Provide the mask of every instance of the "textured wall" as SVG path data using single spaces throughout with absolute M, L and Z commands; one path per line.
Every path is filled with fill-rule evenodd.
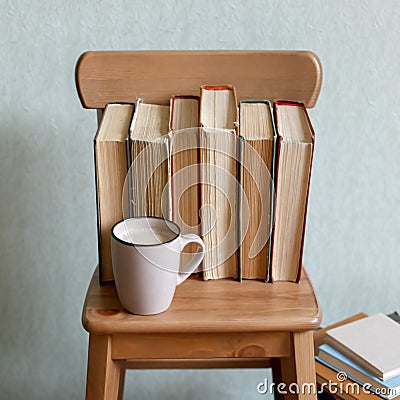
M 320 56 L 324 70 L 324 82 L 319 102 L 311 114 L 317 137 L 306 241 L 305 262 L 313 278 L 324 312 L 324 324 L 362 310 L 368 313 L 387 312 L 400 308 L 398 292 L 400 249 L 400 219 L 398 208 L 400 197 L 399 165 L 400 133 L 400 82 L 398 78 L 400 54 L 400 4 L 396 1 L 224 1 L 88 1 L 64 2 L 11 0 L 0 2 L 0 319 L 0 399 L 81 399 L 84 395 L 87 337 L 80 324 L 80 313 L 86 288 L 96 261 L 96 228 L 92 140 L 95 130 L 95 112 L 81 109 L 74 87 L 74 64 L 82 51 L 104 49 L 311 49 Z M 263 370 L 249 371 L 146 371 L 128 375 L 126 398 L 147 399 L 258 399 L 257 384 L 266 376 Z

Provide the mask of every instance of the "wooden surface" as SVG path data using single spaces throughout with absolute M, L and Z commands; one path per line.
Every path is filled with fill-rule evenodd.
M 88 364 L 87 375 L 86 400 L 115 399 L 118 397 L 120 382 L 123 384 L 120 380 L 123 365 L 116 361 L 112 360 L 112 340 L 111 336 L 105 335 L 90 335 L 89 342 Z
M 287 332 L 270 332 L 264 335 L 257 332 L 246 332 L 234 333 L 225 332 L 221 333 L 185 333 L 119 334 L 113 335 L 113 343 L 112 358 L 117 360 L 126 359 L 198 359 L 221 358 L 256 358 L 289 357 L 291 353 L 290 336 Z
M 82 319 L 85 329 L 91 333 L 104 334 L 129 333 L 181 333 L 244 332 L 299 331 L 312 330 L 319 326 L 321 319 L 321 314 L 318 303 L 308 276 L 305 270 L 299 284 L 287 282 L 277 282 L 273 284 L 252 280 L 246 280 L 241 283 L 229 279 L 204 281 L 194 277 L 187 280 L 177 288 L 171 307 L 165 312 L 157 315 L 149 316 L 133 315 L 123 310 L 117 296 L 114 283 L 99 284 L 97 267 L 89 287 L 83 311 Z
M 270 359 L 253 357 L 251 358 L 218 358 L 196 359 L 177 359 L 169 360 L 163 359 L 151 359 L 129 360 L 124 363 L 124 367 L 127 369 L 217 369 L 236 368 L 234 369 L 243 368 L 256 368 L 258 369 L 271 367 Z
M 313 349 L 313 334 L 310 330 L 306 332 L 296 332 L 292 333 L 292 353 L 290 358 L 280 358 L 280 381 L 286 384 L 286 388 L 287 394 L 283 396 L 276 396 L 277 400 L 282 399 L 288 400 L 297 398 L 303 400 L 316 398 L 316 384 L 315 365 Z M 295 393 L 290 393 L 290 386 L 293 382 L 297 382 L 297 387 L 300 388 L 297 394 Z M 308 391 L 307 385 L 311 385 L 311 391 Z M 304 386 L 305 389 L 300 389 Z
M 87 52 L 81 55 L 76 65 L 76 85 L 82 105 L 86 108 L 102 109 L 110 102 L 135 102 L 137 97 L 143 97 L 147 103 L 166 104 L 173 95 L 198 95 L 200 85 L 206 84 L 210 85 L 231 84 L 236 87 L 238 100 L 257 99 L 283 99 L 303 102 L 308 107 L 314 107 L 320 91 L 322 78 L 322 69 L 318 58 L 314 53 L 306 51 L 249 51 L 121 51 Z

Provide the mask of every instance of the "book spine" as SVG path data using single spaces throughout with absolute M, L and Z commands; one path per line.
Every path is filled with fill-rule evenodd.
M 312 146 L 310 164 L 308 179 L 305 208 L 304 213 L 303 228 L 301 244 L 301 249 L 300 253 L 299 266 L 296 282 L 300 282 L 299 281 L 301 277 L 302 265 L 302 261 L 304 249 L 304 244 L 307 215 L 309 197 L 311 177 L 311 173 L 312 169 L 314 152 L 315 134 L 313 127 L 306 108 L 304 104 L 302 104 L 303 109 L 309 125 L 311 131 L 312 139 Z
M 274 149 L 273 170 L 274 196 L 274 200 L 271 214 L 273 217 L 272 221 L 273 223 L 271 234 L 270 242 L 269 259 L 269 282 L 273 283 L 274 281 L 273 275 L 274 263 L 274 259 L 273 261 L 274 254 L 273 250 L 275 238 L 275 227 L 276 201 L 276 196 L 278 192 L 278 183 L 279 165 L 279 161 L 280 147 L 282 138 L 277 128 L 277 110 L 276 105 L 279 102 L 275 102 L 273 108 L 273 117 L 274 125 L 276 129 L 276 139 L 274 145 Z
M 103 275 L 102 271 L 103 271 L 102 263 L 101 246 L 101 222 L 100 218 L 99 189 L 98 181 L 97 154 L 97 133 L 93 141 L 94 159 L 95 183 L 96 208 L 97 228 L 97 246 L 99 265 L 99 280 L 100 284 L 104 282 Z M 99 125 L 100 127 L 100 122 Z
M 167 180 L 168 189 L 167 187 L 168 193 L 168 219 L 172 221 L 173 219 L 173 183 L 172 176 L 173 172 L 172 147 L 172 137 L 171 133 L 169 133 L 166 138 L 165 143 L 167 154 L 167 164 L 168 182 Z
M 127 166 L 127 172 L 128 170 L 127 179 L 128 183 L 127 192 L 127 197 L 128 205 L 127 209 L 129 218 L 133 217 L 132 196 L 132 169 L 131 171 L 132 162 L 131 145 L 132 145 L 130 137 L 130 133 L 129 131 L 125 141 L 126 143 Z
M 237 149 L 238 155 L 238 169 L 237 167 L 238 175 L 238 188 L 239 186 L 238 195 L 238 201 L 237 224 L 237 230 L 238 236 L 237 234 L 238 254 L 238 278 L 237 278 L 239 282 L 242 282 L 242 258 L 243 254 L 242 247 L 242 225 L 241 227 L 242 219 L 241 217 L 243 189 L 242 185 L 243 167 L 243 144 L 244 138 L 239 135 L 237 144 L 238 150 Z
M 275 187 L 276 156 L 277 152 L 277 142 L 278 144 L 277 136 L 277 132 L 272 104 L 268 100 L 268 104 L 270 108 L 273 130 L 274 134 L 273 145 L 273 150 L 271 168 L 270 193 L 270 222 L 269 237 L 268 260 L 267 267 L 266 282 L 271 282 L 272 275 L 271 271 L 272 259 L 272 239 L 274 226 L 275 216 L 275 198 L 276 194 Z
M 127 172 L 127 175 L 125 181 L 125 185 L 127 181 L 127 193 L 122 194 L 128 197 L 124 200 L 123 198 L 123 204 L 126 200 L 128 203 L 127 209 L 128 215 L 122 217 L 126 218 L 124 219 L 133 217 L 132 194 L 132 172 L 131 168 L 132 164 L 132 156 L 131 152 L 132 144 L 130 134 L 133 119 L 135 118 L 136 108 L 134 104 L 131 104 L 133 108 L 130 121 L 128 130 L 125 141 L 126 145 Z

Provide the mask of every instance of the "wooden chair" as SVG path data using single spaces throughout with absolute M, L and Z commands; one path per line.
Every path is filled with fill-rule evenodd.
M 82 317 L 83 325 L 89 333 L 89 344 L 86 399 L 121 399 L 126 368 L 144 369 L 159 368 L 232 368 L 273 367 L 274 380 L 288 383 L 295 382 L 301 387 L 303 383 L 316 384 L 312 332 L 320 324 L 321 314 L 316 295 L 305 270 L 299 284 L 282 282 L 272 284 L 256 281 L 245 281 L 241 283 L 231 280 L 203 281 L 195 277 L 190 278 L 177 288 L 171 308 L 162 314 L 151 316 L 140 316 L 127 313 L 121 307 L 113 283 L 99 284 L 97 268 L 88 289 Z M 120 51 L 114 52 L 88 52 L 81 55 L 76 68 L 76 80 L 77 88 L 83 107 L 101 111 L 109 102 L 133 102 L 138 96 L 150 103 L 167 104 L 173 94 L 198 94 L 200 84 L 233 84 L 237 90 L 238 99 L 284 99 L 304 102 L 307 107 L 313 107 L 318 97 L 321 84 L 321 67 L 317 56 L 310 52 L 276 51 Z M 305 392 L 297 398 L 316 398 L 315 394 Z

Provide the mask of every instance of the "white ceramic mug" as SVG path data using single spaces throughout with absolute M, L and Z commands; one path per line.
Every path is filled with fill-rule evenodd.
M 142 315 L 149 315 L 163 312 L 170 306 L 177 285 L 181 284 L 199 265 L 203 259 L 205 249 L 204 244 L 200 237 L 194 234 L 182 235 L 179 226 L 173 222 L 162 218 L 154 217 L 136 217 L 121 221 L 114 225 L 111 231 L 112 264 L 117 292 L 122 306 L 129 312 Z M 183 268 L 179 271 L 180 257 L 183 249 L 188 243 L 197 243 L 201 248 Z

